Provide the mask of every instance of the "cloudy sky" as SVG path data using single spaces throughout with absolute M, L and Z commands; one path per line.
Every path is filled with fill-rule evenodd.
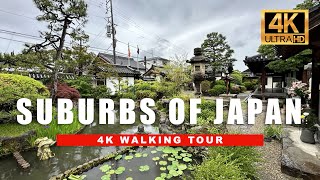
M 235 51 L 234 56 L 238 61 L 234 64 L 236 69 L 245 70 L 246 68 L 243 62 L 245 56 L 255 55 L 260 42 L 260 11 L 264 9 L 291 9 L 303 0 L 268 0 L 266 1 L 254 0 L 145 0 L 113 0 L 116 29 L 117 34 L 116 37 L 119 41 L 117 44 L 117 51 L 126 55 L 128 51 L 128 47 L 127 43 L 130 43 L 131 56 L 137 57 L 136 46 L 139 46 L 140 50 L 139 58 L 156 56 L 161 56 L 167 58 L 187 54 L 188 58 L 192 57 L 194 48 L 200 46 L 208 33 L 213 32 L 218 32 L 226 36 L 227 40 L 231 47 Z M 40 30 L 45 30 L 46 24 L 37 22 L 35 17 L 41 14 L 35 6 L 32 0 L 14 0 L 6 1 L 2 0 L 0 8 L 0 52 L 19 52 L 24 46 L 23 42 L 36 43 L 42 41 L 38 38 Z M 89 20 L 84 29 L 90 37 L 88 45 L 92 47 L 92 51 L 96 53 L 105 51 L 111 53 L 111 39 L 106 37 L 106 20 L 102 17 L 105 17 L 105 0 L 85 0 L 88 4 L 89 8 L 88 12 Z M 18 35 L 7 32 L 22 33 Z

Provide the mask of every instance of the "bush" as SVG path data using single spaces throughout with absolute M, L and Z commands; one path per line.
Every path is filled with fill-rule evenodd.
M 208 92 L 211 87 L 211 82 L 207 80 L 203 81 L 201 83 L 201 89 L 202 93 L 208 93 Z
M 239 166 L 235 161 L 231 161 L 229 157 L 227 156 L 218 155 L 210 158 L 206 160 L 200 165 L 195 167 L 195 171 L 192 172 L 194 179 L 199 180 L 229 180 L 242 180 L 246 179 L 242 172 L 241 173 L 241 169 Z
M 247 91 L 246 87 L 244 86 L 240 86 L 240 92 L 242 93 Z
M 257 169 L 255 165 L 256 163 L 260 161 L 260 157 L 261 157 L 257 150 L 253 147 L 240 146 L 226 147 L 228 146 L 221 147 L 223 146 L 219 147 L 218 146 L 216 147 L 210 147 L 209 150 L 209 157 L 214 157 L 220 155 L 224 157 L 228 157 L 229 161 L 233 162 L 237 163 L 236 164 L 240 169 L 241 174 L 246 177 L 248 178 L 252 178 L 256 176 L 256 173 Z
M 19 113 L 16 109 L 16 104 L 18 99 L 23 98 L 27 98 L 31 100 L 34 105 L 37 98 L 48 98 L 50 93 L 46 87 L 40 82 L 28 77 L 14 74 L 0 74 L 0 123 L 11 122 L 16 122 L 16 115 Z M 32 111 L 36 112 L 36 106 L 32 106 L 34 107 L 28 108 Z
M 91 81 L 93 81 L 88 77 L 83 76 L 78 78 L 74 80 L 68 80 L 66 81 L 68 85 L 78 90 L 81 95 L 81 97 L 86 98 L 91 98 L 93 97 L 94 89 Z
M 264 136 L 268 138 L 274 138 L 280 140 L 281 140 L 282 128 L 282 126 L 280 125 L 267 125 L 266 127 L 265 125 L 264 132 Z
M 218 95 L 222 94 L 226 92 L 226 87 L 223 85 L 215 85 L 213 88 L 208 91 L 209 95 L 214 96 L 220 96 Z
M 247 81 L 243 83 L 243 86 L 245 86 L 247 90 L 255 90 L 257 86 L 257 82 L 254 81 L 250 82 L 251 81 Z
M 92 89 L 93 92 L 92 93 L 91 98 L 97 99 L 104 98 L 110 98 L 111 96 L 111 90 L 104 85 L 99 85 Z
M 216 80 L 214 84 L 217 85 L 224 85 L 225 87 L 225 81 L 223 80 L 217 80 L 217 82 Z
M 55 96 L 56 100 L 58 98 L 64 98 L 71 99 L 73 101 L 77 101 L 81 96 L 78 90 L 76 90 L 76 89 L 69 86 L 65 83 L 59 83 L 58 81 L 57 89 L 56 98 Z M 47 87 L 50 89 L 52 89 L 53 84 L 52 86 L 52 84 Z
M 139 101 L 140 100 L 144 98 L 148 98 L 155 99 L 157 95 L 157 93 L 155 92 L 150 91 L 152 90 L 139 90 L 141 91 L 136 91 L 136 97 Z
M 237 85 L 233 85 L 232 87 L 231 85 L 230 93 L 233 94 L 239 94 L 241 91 L 239 86 Z
M 233 73 L 232 72 L 230 76 L 235 80 L 232 81 L 236 84 L 241 85 L 242 84 L 242 80 L 243 76 L 242 76 L 241 72 L 235 71 Z

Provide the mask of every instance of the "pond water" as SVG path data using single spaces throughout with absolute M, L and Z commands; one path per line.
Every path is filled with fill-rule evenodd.
M 29 164 L 30 162 L 31 168 L 25 171 L 18 167 L 16 160 L 11 156 L 4 158 L 0 159 L 0 179 L 7 180 L 43 180 L 48 179 L 53 176 L 63 172 L 68 169 L 75 167 L 95 158 L 109 154 L 115 151 L 121 147 L 51 147 L 52 151 L 55 153 L 55 157 L 47 161 L 40 161 L 36 155 L 36 151 L 23 152 L 22 155 Z M 87 134 L 94 134 L 111 133 L 116 134 L 123 133 L 132 134 L 137 132 L 138 125 L 141 123 L 139 119 L 141 112 L 136 112 L 137 118 L 135 125 L 119 125 L 117 120 L 114 125 L 100 125 L 96 123 L 86 127 L 82 133 Z M 144 125 L 145 131 L 151 133 L 159 133 L 158 129 L 158 125 L 156 123 L 152 125 Z M 98 179 L 92 175 L 90 179 Z

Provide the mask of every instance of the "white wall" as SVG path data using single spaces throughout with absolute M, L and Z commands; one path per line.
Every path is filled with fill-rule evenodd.
M 106 79 L 106 86 L 111 89 L 111 94 L 113 95 L 118 91 L 119 87 L 119 78 L 115 77 L 111 77 Z M 122 77 L 120 83 L 129 83 L 126 85 L 130 86 L 133 86 L 134 84 L 134 77 Z

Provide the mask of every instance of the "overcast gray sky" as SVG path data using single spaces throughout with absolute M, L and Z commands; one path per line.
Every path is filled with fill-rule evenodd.
M 139 57 L 146 55 L 147 57 L 160 56 L 167 58 L 173 57 L 175 54 L 180 55 L 187 53 L 189 59 L 193 54 L 193 49 L 200 46 L 208 33 L 213 32 L 218 32 L 226 36 L 231 48 L 235 50 L 234 57 L 238 60 L 235 64 L 235 69 L 246 70 L 243 60 L 245 56 L 255 55 L 260 42 L 260 24 L 261 10 L 266 9 L 291 9 L 302 0 L 221 0 L 113 0 L 115 21 L 118 40 L 125 43 L 117 42 L 117 51 L 127 54 L 128 44 L 135 47 L 138 45 L 140 49 L 140 53 Z M 9 1 L 1 0 L 0 13 L 0 30 L 7 30 L 30 35 L 38 36 L 40 30 L 46 29 L 46 24 L 40 23 L 35 20 L 35 17 L 40 14 L 32 0 L 11 0 Z M 94 50 L 95 53 L 110 48 L 111 40 L 110 38 L 105 37 L 106 30 L 105 26 L 106 22 L 103 18 L 105 15 L 105 0 L 86 0 L 89 7 L 89 20 L 85 28 L 86 32 L 90 35 L 90 40 L 88 44 L 92 47 L 100 48 L 102 50 Z M 18 52 L 24 47 L 23 43 L 17 41 L 32 42 L 30 43 L 40 42 L 36 38 L 24 37 L 6 34 L 0 31 L 0 53 L 9 52 L 13 51 Z M 135 58 L 137 54 L 135 48 L 131 47 L 131 55 Z

